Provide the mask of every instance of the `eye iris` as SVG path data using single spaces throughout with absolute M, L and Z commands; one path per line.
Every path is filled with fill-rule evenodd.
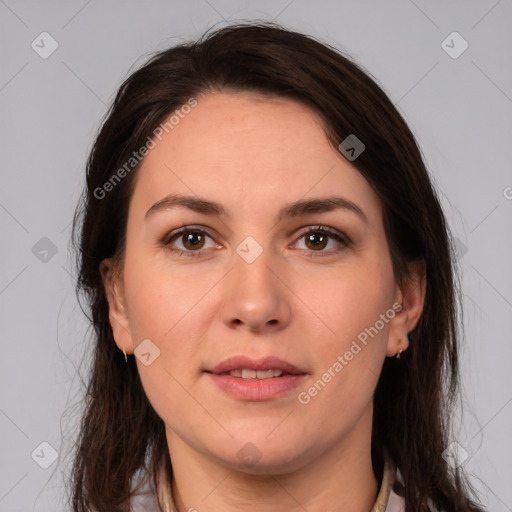
M 326 246 L 328 237 L 326 235 L 319 233 L 315 233 L 308 235 L 306 238 L 306 243 L 309 248 L 309 243 L 311 242 L 313 243 L 313 247 L 311 248 L 318 249 L 318 248 L 322 249 Z M 320 241 L 318 244 L 318 239 L 320 239 Z M 317 242 L 314 241 L 316 240 Z
M 205 239 L 202 233 L 198 232 L 188 232 L 182 236 L 182 241 L 184 246 L 189 250 L 199 249 L 203 247 L 205 242 Z M 316 249 L 322 249 L 326 247 L 328 240 L 329 236 L 323 233 L 319 232 L 315 232 L 306 236 L 306 244 L 309 248 Z
M 188 249 L 194 249 L 201 248 L 204 244 L 204 237 L 202 234 L 195 232 L 191 232 L 182 236 L 182 238 L 184 246 Z M 195 245 L 198 243 L 197 240 L 198 238 L 201 239 L 201 245 L 199 246 Z M 192 245 L 192 247 L 189 246 Z

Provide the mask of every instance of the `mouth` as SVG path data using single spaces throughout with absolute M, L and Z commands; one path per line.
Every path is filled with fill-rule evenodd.
M 295 374 L 288 373 L 280 369 L 256 370 L 248 368 L 244 368 L 242 369 L 235 369 L 228 372 L 217 373 L 207 372 L 205 373 L 212 373 L 212 375 L 223 376 L 228 376 L 240 379 L 247 380 L 265 380 L 272 379 L 294 375 L 299 375 Z
M 235 369 L 228 372 L 224 372 L 217 375 L 229 375 L 233 377 L 245 379 L 267 379 L 280 377 L 284 375 L 291 375 L 279 369 L 257 370 L 252 369 L 248 368 L 242 369 Z
M 204 370 L 219 389 L 233 398 L 248 401 L 261 401 L 273 399 L 291 390 L 299 385 L 307 375 L 306 371 L 284 360 L 274 357 L 267 357 L 260 359 L 252 359 L 245 356 L 236 356 L 227 359 L 214 366 Z
M 305 371 L 289 362 L 276 357 L 270 356 L 258 359 L 253 359 L 246 356 L 235 356 L 224 360 L 218 364 L 205 370 L 208 373 L 216 375 L 229 375 L 233 377 L 245 379 L 266 379 L 277 378 L 289 375 L 302 375 L 307 373 Z

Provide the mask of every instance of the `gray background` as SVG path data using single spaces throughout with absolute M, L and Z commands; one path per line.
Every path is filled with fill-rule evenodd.
M 122 80 L 152 52 L 197 36 L 214 23 L 247 19 L 268 19 L 315 36 L 349 53 L 375 77 L 404 115 L 418 139 L 440 193 L 449 223 L 457 239 L 464 295 L 466 342 L 462 355 L 464 403 L 453 436 L 461 461 L 491 511 L 512 511 L 512 439 L 512 391 L 510 371 L 512 315 L 511 226 L 512 206 L 512 29 L 512 4 L 511 0 L 453 1 L 398 0 L 392 1 L 232 1 L 224 0 L 164 1 L 31 1 L 0 0 L 1 65 L 0 70 L 1 169 L 0 206 L 1 251 L 0 294 L 2 353 L 0 360 L 0 428 L 1 438 L 0 511 L 67 511 L 62 475 L 69 474 L 70 451 L 76 429 L 87 366 L 82 362 L 89 346 L 87 324 L 77 304 L 73 288 L 73 263 L 69 249 L 70 221 L 83 183 L 84 163 L 100 121 Z M 452 58 L 441 43 L 456 30 L 470 46 L 457 58 Z M 44 60 L 31 46 L 32 42 L 48 52 L 51 40 L 38 37 L 45 30 L 59 43 L 56 51 Z M 462 49 L 462 40 L 448 40 L 452 52 Z M 59 454 L 52 463 L 52 450 L 47 443 Z

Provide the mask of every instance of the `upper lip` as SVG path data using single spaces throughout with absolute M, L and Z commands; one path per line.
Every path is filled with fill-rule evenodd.
M 272 369 L 277 370 L 281 370 L 285 373 L 292 374 L 304 374 L 306 372 L 292 364 L 282 359 L 271 356 L 256 359 L 246 356 L 232 356 L 215 365 L 204 370 L 210 373 L 219 374 L 238 369 L 267 370 Z

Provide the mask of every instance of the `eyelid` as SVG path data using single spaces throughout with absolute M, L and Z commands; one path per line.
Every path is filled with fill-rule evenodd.
M 207 235 L 211 238 L 214 239 L 213 235 L 211 234 L 209 229 L 205 226 L 199 225 L 186 225 L 166 233 L 161 239 L 161 244 L 167 244 L 174 238 L 184 233 L 189 232 L 198 232 L 203 233 Z
M 315 233 L 319 232 L 324 233 L 332 238 L 336 239 L 343 246 L 336 249 L 327 251 L 311 251 L 301 250 L 304 252 L 309 252 L 312 256 L 317 252 L 319 257 L 323 255 L 327 256 L 336 254 L 345 247 L 349 247 L 353 245 L 352 240 L 345 233 L 333 228 L 317 224 L 318 225 L 310 225 L 300 229 L 298 233 L 295 235 L 294 240 L 291 245 L 295 245 L 301 238 L 310 233 Z M 172 252 L 185 253 L 191 256 L 199 256 L 205 251 L 200 249 L 196 251 L 190 250 L 184 250 L 177 248 L 170 248 L 170 242 L 184 233 L 191 232 L 198 232 L 211 238 L 216 245 L 220 245 L 215 240 L 214 236 L 210 233 L 210 229 L 205 226 L 199 225 L 186 225 L 165 234 L 161 239 L 160 243 Z
M 347 245 L 352 243 L 352 240 L 345 233 L 338 230 L 334 228 L 330 228 L 330 227 L 318 224 L 319 225 L 311 225 L 304 228 L 300 230 L 296 236 L 299 238 L 311 232 L 323 232 L 334 237 L 338 237 L 344 241 Z

